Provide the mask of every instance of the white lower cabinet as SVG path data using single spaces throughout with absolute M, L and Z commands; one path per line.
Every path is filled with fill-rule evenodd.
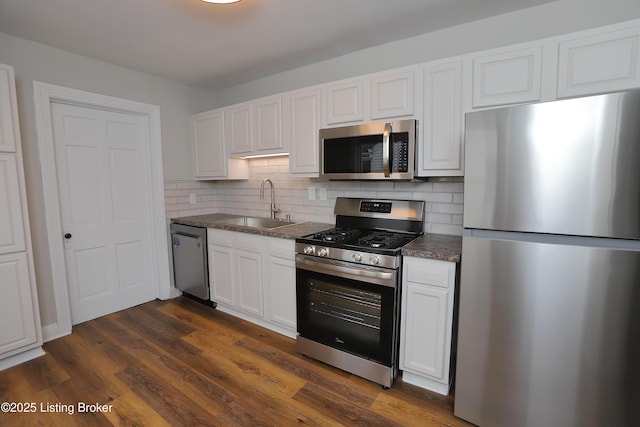
M 450 362 L 452 345 L 453 314 L 456 271 L 456 263 L 411 257 L 403 257 L 403 283 L 401 325 L 400 368 L 403 372 L 403 381 L 446 395 L 450 391 L 452 371 Z
M 237 301 L 234 290 L 234 272 L 231 267 L 233 264 L 233 234 L 227 231 L 208 229 L 208 264 L 210 275 L 210 287 L 211 299 L 221 305 L 225 305 L 231 307 L 236 307 Z
M 211 300 L 218 303 L 218 309 L 291 337 L 295 337 L 296 330 L 295 271 L 294 241 L 290 240 L 232 231 L 215 229 L 208 229 L 208 248 Z
M 235 278 L 234 285 L 236 286 L 238 295 L 238 309 L 248 314 L 262 318 L 264 317 L 263 294 L 263 277 L 262 256 L 261 252 L 263 240 L 262 236 L 256 236 L 249 234 L 241 233 L 237 233 L 235 237 L 234 254 L 232 260 L 233 277 Z
M 268 238 L 268 251 L 266 275 L 265 283 L 268 290 L 267 294 L 269 299 L 269 320 L 293 332 L 295 337 L 296 327 L 296 283 L 295 260 L 295 242 L 291 240 L 275 238 Z

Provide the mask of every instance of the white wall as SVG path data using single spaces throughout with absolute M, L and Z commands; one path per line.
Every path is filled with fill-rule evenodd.
M 44 203 L 36 136 L 33 80 L 161 106 L 164 175 L 170 179 L 191 179 L 193 175 L 192 156 L 189 141 L 189 115 L 210 108 L 207 104 L 213 98 L 210 94 L 146 74 L 98 61 L 16 37 L 0 32 L 0 62 L 14 66 L 15 72 L 21 135 L 25 165 L 26 183 L 34 253 L 34 260 L 43 326 L 55 323 L 56 317 L 44 212 Z
M 457 26 L 375 47 L 253 81 L 217 92 L 214 101 L 216 107 L 227 105 L 285 91 L 355 76 L 467 53 L 549 37 L 634 19 L 640 17 L 640 0 L 559 0 L 554 2 Z

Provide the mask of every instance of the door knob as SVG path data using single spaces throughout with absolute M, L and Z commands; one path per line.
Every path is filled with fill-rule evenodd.
M 65 239 L 70 239 L 72 236 L 73 235 L 69 233 L 65 233 L 64 236 Z

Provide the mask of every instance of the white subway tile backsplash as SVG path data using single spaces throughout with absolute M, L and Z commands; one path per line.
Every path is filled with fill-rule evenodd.
M 426 217 L 425 232 L 440 234 L 462 235 L 463 189 L 463 179 L 458 177 L 440 177 L 421 182 L 338 181 L 326 181 L 315 179 L 291 177 L 288 168 L 288 156 L 249 160 L 250 175 L 248 180 L 240 181 L 165 181 L 165 209 L 168 218 L 205 214 L 214 212 L 260 216 L 270 216 L 270 187 L 265 193 L 265 199 L 261 200 L 259 194 L 260 184 L 264 178 L 270 178 L 274 184 L 276 205 L 281 211 L 280 217 L 290 214 L 292 219 L 299 221 L 313 221 L 331 224 L 335 222 L 333 211 L 336 197 L 362 197 L 422 200 L 426 201 Z M 308 187 L 315 188 L 317 197 L 321 188 L 326 190 L 328 200 L 308 200 Z M 197 197 L 197 204 L 189 205 L 189 196 L 193 192 Z

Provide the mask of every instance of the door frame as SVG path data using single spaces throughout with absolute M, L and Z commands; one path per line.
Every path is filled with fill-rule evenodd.
M 152 278 L 155 284 L 156 298 L 167 299 L 174 296 L 171 291 L 167 229 L 165 209 L 160 110 L 158 106 L 60 86 L 34 81 L 35 112 L 38 148 L 40 159 L 47 235 L 56 311 L 56 324 L 43 326 L 43 337 L 45 342 L 71 333 L 72 323 L 68 284 L 63 241 L 63 235 L 54 144 L 51 104 L 54 102 L 143 116 L 145 120 L 149 156 L 146 160 L 149 167 L 147 177 L 151 187 L 149 191 L 152 199 L 151 214 Z

